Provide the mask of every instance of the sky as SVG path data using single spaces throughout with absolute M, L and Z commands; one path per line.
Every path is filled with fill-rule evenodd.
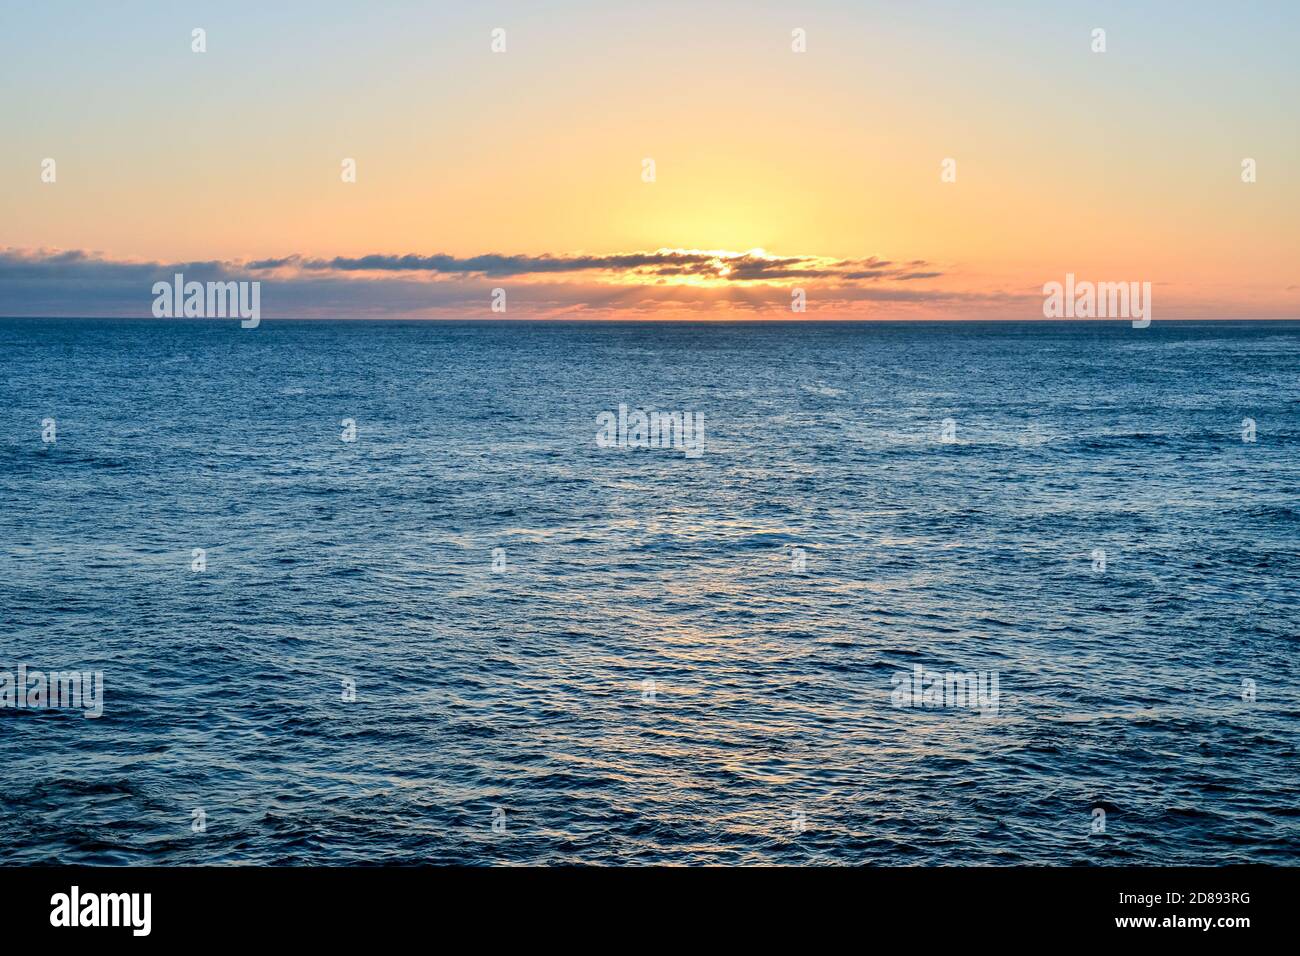
M 267 317 L 989 319 L 1042 317 L 1045 282 L 1151 282 L 1154 318 L 1292 318 L 1300 316 L 1300 5 L 1292 2 L 1015 3 L 903 2 L 411 2 L 0 2 L 0 315 L 150 315 L 155 280 L 258 280 Z M 193 29 L 205 30 L 206 52 L 193 52 Z M 491 311 L 494 289 L 504 289 L 505 313 Z M 792 314 L 795 289 L 802 291 L 807 311 Z M 496 28 L 504 30 L 505 52 L 491 49 Z M 1105 30 L 1105 52 L 1095 52 L 1094 29 Z M 1246 159 L 1254 160 L 1255 182 L 1242 181 Z

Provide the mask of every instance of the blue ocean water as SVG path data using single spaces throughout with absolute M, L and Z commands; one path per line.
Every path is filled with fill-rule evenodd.
M 1300 863 L 1297 494 L 1300 489 L 1300 323 L 1174 323 L 728 324 L 275 322 L 245 331 L 234 321 L 0 320 L 0 670 L 103 670 L 103 713 L 0 707 L 0 861 L 7 863 L 828 863 L 847 864 Z M 706 450 L 598 447 L 597 416 L 620 406 L 702 414 Z M 894 676 L 915 669 L 998 673 L 998 710 L 894 706 Z

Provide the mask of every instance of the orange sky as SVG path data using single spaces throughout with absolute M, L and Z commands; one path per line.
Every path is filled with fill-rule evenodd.
M 775 5 L 661 5 L 612 11 L 592 3 L 503 4 L 453 13 L 401 6 L 384 16 L 326 3 L 310 25 L 289 13 L 239 3 L 206 16 L 207 52 L 191 51 L 192 14 L 92 11 L 82 31 L 64 31 L 56 8 L 10 12 L 0 54 L 7 97 L 0 105 L 6 137 L 0 179 L 0 313 L 40 307 L 39 291 L 4 280 L 60 251 L 79 250 L 107 276 L 113 263 L 170 265 L 210 260 L 232 275 L 251 259 L 386 256 L 604 256 L 664 250 L 764 250 L 772 256 L 923 264 L 928 277 L 816 278 L 689 281 L 619 269 L 490 275 L 471 272 L 284 268 L 252 277 L 297 288 L 279 299 L 281 312 L 321 313 L 371 302 L 377 314 L 486 315 L 489 289 L 506 286 L 520 314 L 564 314 L 567 310 L 788 317 L 791 287 L 806 287 L 809 317 L 1029 318 L 1041 313 L 1042 285 L 1071 273 L 1097 281 L 1151 281 L 1161 317 L 1276 317 L 1300 315 L 1297 70 L 1282 38 L 1298 15 L 1280 3 L 1252 17 L 1190 9 L 1180 21 L 1102 3 L 1086 17 L 1047 4 L 978 14 L 955 4 L 810 4 L 796 13 Z M 315 304 L 308 284 L 370 286 Z M 1104 22 L 1108 49 L 1093 53 L 1091 31 Z M 491 29 L 506 29 L 506 52 L 491 52 Z M 807 30 L 807 53 L 791 50 L 793 29 Z M 1242 182 L 1241 161 L 1256 160 L 1257 182 Z M 41 181 L 43 159 L 57 160 L 57 181 Z M 356 159 L 356 183 L 341 179 L 343 159 Z M 956 160 L 956 182 L 941 181 L 943 159 Z M 643 181 L 643 159 L 655 160 L 655 181 Z M 81 275 L 66 260 L 54 276 Z

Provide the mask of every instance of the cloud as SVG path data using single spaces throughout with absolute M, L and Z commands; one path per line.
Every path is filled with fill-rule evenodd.
M 899 314 L 905 318 L 919 309 L 944 310 L 959 306 L 991 311 L 1021 297 L 943 290 L 925 282 L 943 275 L 923 260 L 894 261 L 877 257 L 850 259 L 805 255 L 772 255 L 762 250 L 738 251 L 666 249 L 606 254 L 480 255 L 416 254 L 321 258 L 296 255 L 251 260 L 123 261 L 85 250 L 0 249 L 0 316 L 150 316 L 154 283 L 182 274 L 186 281 L 260 280 L 263 314 L 268 317 L 405 317 L 502 318 L 489 308 L 494 288 L 507 289 L 507 318 L 600 317 L 791 317 L 791 288 L 804 288 L 810 305 L 801 318 Z
M 292 270 L 311 272 L 435 273 L 440 275 L 501 277 L 540 276 L 570 273 L 589 273 L 628 277 L 698 277 L 730 283 L 802 279 L 835 279 L 852 282 L 894 278 L 937 278 L 941 272 L 917 272 L 915 266 L 927 264 L 916 259 L 903 268 L 881 259 L 849 260 L 818 256 L 773 256 L 759 250 L 744 251 L 664 249 L 602 255 L 573 254 L 509 255 L 494 253 L 462 258 L 446 254 L 369 255 L 360 257 L 308 258 L 296 255 L 248 262 L 244 266 L 251 270 Z

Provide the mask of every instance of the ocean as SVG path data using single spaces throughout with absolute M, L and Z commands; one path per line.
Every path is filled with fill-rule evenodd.
M 654 323 L 302 321 L 0 319 L 0 683 L 1 861 L 6 864 L 781 864 L 906 865 L 1299 863 L 1300 581 L 1300 322 L 1257 322 L 791 323 Z M 32 673 L 101 674 L 100 713 L 30 697 Z M 650 410 L 695 423 L 696 452 L 671 439 L 672 417 L 646 441 L 635 425 Z

